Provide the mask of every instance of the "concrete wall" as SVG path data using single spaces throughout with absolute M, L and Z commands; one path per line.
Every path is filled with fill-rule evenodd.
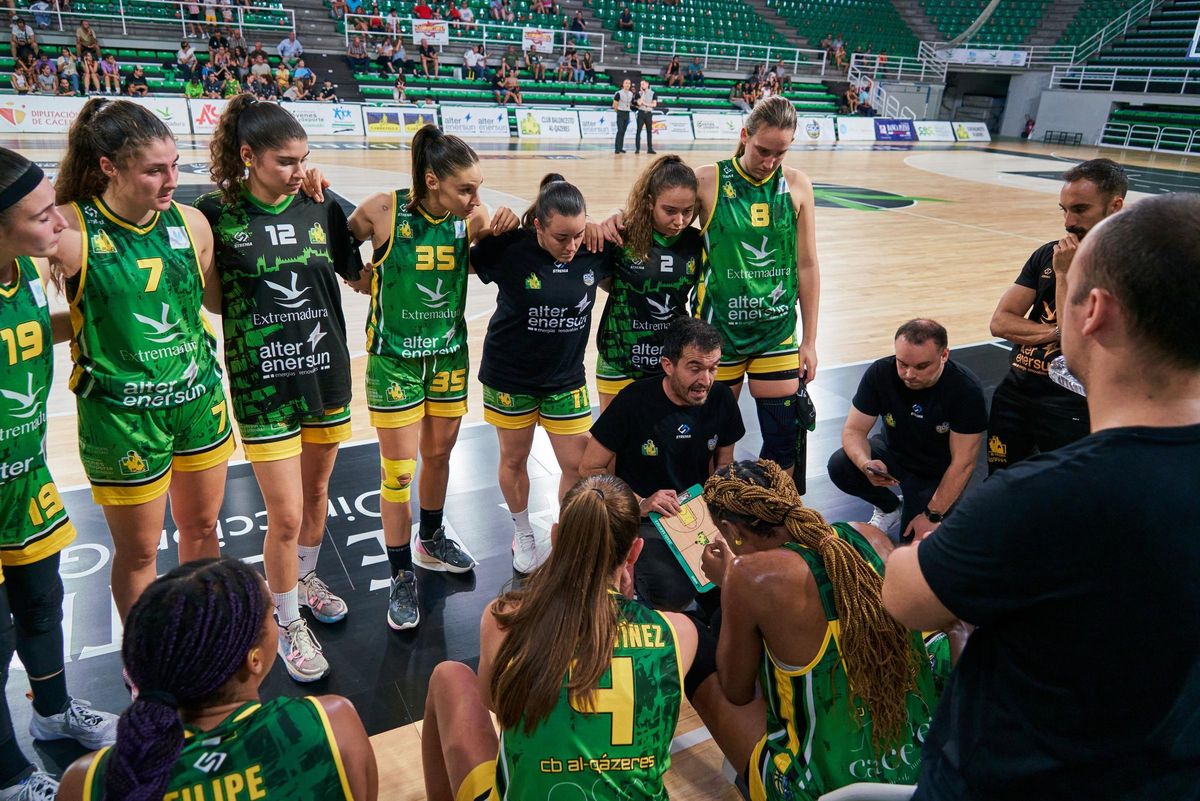
M 936 85 L 919 83 L 906 83 L 881 81 L 879 86 L 904 106 L 909 107 L 914 113 L 917 119 L 937 119 L 941 104 L 944 87 Z M 878 112 L 882 114 L 883 110 L 879 108 Z
M 1027 72 L 1013 75 L 1010 80 L 1005 109 L 1000 124 L 999 136 L 1016 137 L 1023 131 L 1027 115 L 1036 119 L 1038 115 L 1038 108 L 1042 94 L 1049 84 L 1050 72 Z
M 1194 108 L 1196 99 L 1177 95 L 1163 95 L 1135 93 L 1052 90 L 1044 90 L 1041 95 L 1036 116 L 1036 125 L 1032 138 L 1040 140 L 1046 130 L 1079 132 L 1083 134 L 1083 143 L 1090 146 L 1098 143 L 1114 103 L 1187 105 Z

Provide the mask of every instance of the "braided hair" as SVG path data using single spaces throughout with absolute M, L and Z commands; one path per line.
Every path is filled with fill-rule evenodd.
M 195 708 L 209 703 L 245 662 L 246 656 L 259 640 L 269 605 L 260 574 L 234 558 L 195 560 L 180 566 L 153 582 L 133 606 L 126 621 L 122 657 L 130 678 L 140 693 L 119 719 L 117 738 L 105 775 L 105 797 L 125 801 L 161 801 L 185 738 L 179 708 Z
M 715 517 L 744 524 L 751 532 L 766 534 L 776 526 L 784 526 L 793 541 L 819 554 L 830 579 L 841 632 L 838 645 L 850 686 L 869 709 L 872 723 L 872 743 L 877 753 L 885 753 L 907 730 L 907 694 L 915 689 L 920 659 L 911 646 L 910 633 L 885 611 L 881 599 L 882 578 L 850 543 L 838 537 L 834 528 L 816 511 L 804 506 L 791 478 L 774 461 L 736 462 L 707 479 L 703 495 Z

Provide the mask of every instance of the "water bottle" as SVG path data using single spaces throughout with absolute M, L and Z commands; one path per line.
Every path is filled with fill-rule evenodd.
M 1064 355 L 1060 355 L 1051 361 L 1048 371 L 1049 378 L 1056 384 L 1086 398 L 1087 393 L 1083 384 L 1068 370 Z

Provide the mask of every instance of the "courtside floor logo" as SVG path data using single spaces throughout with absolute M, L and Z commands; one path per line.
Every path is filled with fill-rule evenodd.
M 878 211 L 902 209 L 914 206 L 919 202 L 948 202 L 937 198 L 905 196 L 883 191 L 864 188 L 814 182 L 814 195 L 817 208 L 846 209 L 864 211 Z

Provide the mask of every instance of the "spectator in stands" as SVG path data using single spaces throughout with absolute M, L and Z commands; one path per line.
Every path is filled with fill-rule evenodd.
M 209 71 L 204 79 L 203 86 L 204 91 L 203 96 L 209 99 L 220 99 L 223 86 L 223 80 L 217 76 L 215 72 Z
M 202 0 L 204 12 L 204 22 L 207 31 L 211 32 L 215 30 L 217 21 L 217 13 L 216 0 Z
M 857 114 L 859 93 L 857 88 L 852 84 L 847 86 L 843 96 L 845 106 L 847 113 L 852 115 Z
M 886 49 L 881 50 L 878 58 L 878 62 L 879 66 L 883 67 L 888 63 L 889 59 Z
M 502 20 L 502 5 L 501 0 L 489 0 L 489 15 L 492 20 L 497 22 Z
M 460 21 L 465 29 L 472 30 L 477 29 L 477 24 L 475 20 L 474 14 L 467 0 L 461 0 L 459 8 L 459 15 Z
M 354 36 L 351 40 L 345 53 L 345 60 L 352 73 L 357 74 L 366 72 L 368 67 L 368 52 L 365 44 L 361 36 Z M 293 74 L 293 78 L 297 77 Z
M 45 30 L 49 28 L 51 23 L 51 18 L 50 14 L 52 7 L 44 0 L 37 0 L 28 7 L 33 16 L 34 26 L 37 29 Z
M 545 66 L 542 55 L 532 48 L 528 48 L 523 51 L 524 67 L 530 74 L 531 78 L 537 83 L 541 83 L 545 81 Z
M 828 57 L 832 58 L 834 52 L 833 41 L 833 37 L 832 33 L 827 33 L 820 43 L 820 48 L 825 51 Z
M 509 45 L 498 66 L 498 71 L 501 78 L 507 77 L 510 72 L 517 72 L 519 68 L 519 64 L 520 60 L 514 45 Z
M 501 9 L 502 21 L 507 24 L 513 24 L 515 21 L 515 13 L 509 1 L 510 0 L 501 0 Z
M 433 10 L 425 0 L 418 0 L 418 2 L 413 6 L 412 13 L 415 18 L 426 20 L 433 19 L 434 15 Z
M 748 107 L 753 108 L 761 98 L 761 88 L 760 83 L 757 79 L 753 79 L 746 82 L 743 87 L 743 99 L 746 103 Z
M 36 72 L 34 86 L 37 93 L 53 95 L 56 93 L 57 81 L 56 77 L 50 68 L 48 64 L 43 64 L 40 69 Z
M 632 14 L 627 5 L 623 4 L 621 12 L 618 18 L 618 29 L 621 31 L 634 31 L 635 25 Z
M 89 21 L 85 19 L 81 21 L 75 32 L 76 46 L 76 52 L 78 57 L 82 60 L 85 52 L 91 52 L 97 63 L 100 59 L 100 54 L 98 38 L 92 29 Z
M 531 5 L 531 14 L 535 14 L 538 15 L 547 13 L 547 9 L 543 0 L 532 0 Z
M 301 42 L 297 39 L 295 31 L 290 31 L 287 37 L 280 42 L 277 46 L 277 51 L 284 64 L 291 68 L 303 54 L 304 50 Z
M 221 28 L 214 28 L 208 40 L 208 45 L 210 53 L 222 48 L 229 49 L 229 39 L 227 33 Z
M 393 100 L 398 103 L 409 103 L 406 93 L 406 80 L 402 71 L 397 76 L 392 91 Z
M 261 41 L 256 41 L 254 44 L 254 48 L 249 51 L 248 55 L 252 60 L 261 57 L 265 63 L 269 61 L 269 55 L 265 50 Z
M 729 101 L 734 107 L 739 109 L 746 113 L 752 112 L 752 108 L 744 97 L 745 93 L 745 87 L 743 82 L 737 82 L 730 88 Z
M 836 53 L 837 50 L 844 49 L 844 34 L 839 33 L 832 41 L 831 44 L 830 49 L 832 53 Z
M 395 8 L 390 8 L 384 21 L 385 25 L 385 32 L 391 37 L 396 37 L 400 35 L 400 29 L 401 21 Z
M 227 30 L 227 46 L 230 50 L 235 52 L 239 50 L 248 52 L 248 43 L 241 31 L 236 27 L 229 27 Z
M 292 73 L 292 80 L 298 80 L 305 86 L 306 90 L 311 90 L 316 81 L 315 73 L 305 65 L 304 59 L 300 59 Z
M 407 57 L 407 52 L 402 40 L 404 39 L 397 37 L 394 43 L 393 62 L 396 72 L 401 74 L 412 73 L 415 69 L 415 63 Z
M 588 37 L 585 31 L 586 26 L 586 22 L 583 17 L 581 10 L 576 10 L 573 18 L 571 24 L 572 37 L 577 45 L 588 45 Z
M 573 49 L 569 49 L 558 57 L 556 76 L 556 80 L 561 82 L 570 80 L 573 75 L 573 63 L 574 53 Z
M 62 97 L 70 97 L 75 96 L 79 93 L 66 77 L 59 77 L 56 91 L 56 95 Z
M 294 81 L 288 89 L 283 94 L 281 99 L 291 101 L 302 101 L 308 99 L 308 93 L 300 82 Z
M 11 26 L 10 51 L 17 59 L 27 54 L 37 56 L 41 50 L 33 29 L 27 25 L 23 18 L 17 17 Z
M 378 68 L 380 77 L 385 77 L 395 73 L 395 68 L 392 61 L 394 54 L 394 47 L 391 38 L 384 36 L 376 46 L 374 61 Z
M 260 77 L 255 88 L 255 95 L 261 100 L 268 100 L 273 101 L 278 99 L 278 93 L 276 83 L 269 78 L 264 78 Z
M 246 77 L 250 74 L 250 63 L 245 48 L 236 48 L 233 52 L 230 60 L 231 66 L 235 74 L 239 81 L 244 81 Z
M 340 20 L 344 19 L 347 9 L 346 0 L 332 0 L 331 5 L 331 17 L 336 20 Z
M 80 82 L 78 72 L 78 61 L 67 46 L 61 47 L 61 53 L 56 64 L 59 77 L 67 79 L 75 93 L 78 94 L 80 90 Z
M 345 0 L 347 8 L 347 13 L 350 15 L 358 15 L 362 12 L 363 0 Z M 352 24 L 356 27 L 364 22 L 362 19 L 356 19 Z
M 704 74 L 700 59 L 699 57 L 695 57 L 692 63 L 688 65 L 685 75 L 686 86 L 704 87 Z
M 82 78 L 82 90 L 83 94 L 100 93 L 101 89 L 101 84 L 99 74 L 99 65 L 91 50 L 87 50 L 80 60 L 79 67 Z
M 673 56 L 664 69 L 665 86 L 669 88 L 675 86 L 682 87 L 684 83 L 683 71 L 678 56 Z
M 418 49 L 421 66 L 422 71 L 426 77 L 436 77 L 439 69 L 439 50 L 426 39 L 422 43 Z
M 503 81 L 504 97 L 502 104 L 506 104 L 511 102 L 517 105 L 522 105 L 522 97 L 518 79 L 517 71 L 513 70 L 508 73 Z
M 186 18 L 188 22 L 188 34 L 191 38 L 202 39 L 203 35 L 201 27 L 201 10 L 198 0 L 191 0 L 185 5 Z
M 285 63 L 280 63 L 275 72 L 275 82 L 277 94 L 282 95 L 291 83 L 291 72 Z
M 857 112 L 868 116 L 875 116 L 870 101 L 870 90 L 868 85 L 864 82 L 860 87 L 858 91 L 858 95 Z
M 479 80 L 481 76 L 482 46 L 478 45 L 474 45 L 467 48 L 463 55 L 464 77 L 468 80 Z
M 10 84 L 14 92 L 19 95 L 26 95 L 33 91 L 34 82 L 30 80 L 28 71 L 21 67 L 19 63 L 14 68 L 10 75 Z
M 368 28 L 373 33 L 383 32 L 384 28 L 384 20 L 377 3 L 373 3 L 371 11 L 368 17 Z
M 214 72 L 219 80 L 224 81 L 226 77 L 234 73 L 231 66 L 228 51 L 219 48 L 215 51 L 210 51 L 210 58 L 206 67 L 209 71 Z
M 110 52 L 104 55 L 100 65 L 100 72 L 103 79 L 104 87 L 104 93 L 115 95 L 120 94 L 121 88 L 121 77 L 120 66 L 114 54 Z
M 323 81 L 322 86 L 318 89 L 315 97 L 317 101 L 326 102 L 331 102 L 335 103 L 339 102 L 336 88 L 330 80 L 327 79 Z
M 760 84 L 760 95 L 759 100 L 765 100 L 777 94 L 778 85 L 776 80 L 773 75 L 768 75 L 766 79 Z
M 847 53 L 844 46 L 839 46 L 834 52 L 835 67 L 839 69 L 846 69 L 848 65 L 847 58 Z
M 149 93 L 149 89 L 145 74 L 142 65 L 138 64 L 127 77 L 124 84 L 124 94 L 133 97 L 144 97 Z
M 198 99 L 204 96 L 204 86 L 201 80 L 199 73 L 193 73 L 184 85 L 184 95 L 189 99 Z
M 595 76 L 596 72 L 591 51 L 585 51 L 580 61 L 580 67 L 579 72 L 583 74 L 580 80 L 584 83 L 591 84 L 595 82 Z
M 48 66 L 53 75 L 57 80 L 57 68 L 52 56 L 47 51 L 41 51 L 36 60 L 34 69 L 35 75 L 40 73 L 44 66 Z
M 261 55 L 254 56 L 254 61 L 250 69 L 252 75 L 271 81 L 272 77 L 272 70 L 265 57 Z
M 176 55 L 176 72 L 180 80 L 187 81 L 194 73 L 198 67 L 198 63 L 196 54 L 189 41 L 185 39 L 181 41 L 179 50 Z
M 780 58 L 767 74 L 772 75 L 776 78 L 780 90 L 786 90 L 790 88 L 791 78 L 787 71 L 787 67 L 783 58 Z

